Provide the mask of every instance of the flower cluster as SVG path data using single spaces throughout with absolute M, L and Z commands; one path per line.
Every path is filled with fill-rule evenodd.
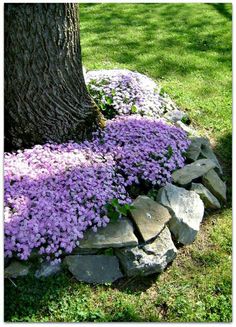
M 147 116 L 159 118 L 165 112 L 165 107 L 163 99 L 160 95 L 160 89 L 155 82 L 146 76 L 139 73 L 126 70 L 103 70 L 101 71 L 92 71 L 87 73 L 85 77 L 88 88 L 92 96 L 102 110 L 105 117 L 109 119 L 114 117 L 117 115 L 122 115 L 139 114 L 143 116 Z
M 134 115 L 130 116 L 119 116 L 107 122 L 105 130 L 96 133 L 93 141 L 90 146 L 96 152 L 105 154 L 111 154 L 115 161 L 118 170 L 125 178 L 125 187 L 134 183 L 139 184 L 142 180 L 154 186 L 162 186 L 171 181 L 171 172 L 184 165 L 184 159 L 183 154 L 187 149 L 190 143 L 187 139 L 186 134 L 182 129 L 169 125 L 160 120 L 148 117 L 142 117 L 139 115 Z
M 95 232 L 99 226 L 106 226 L 109 221 L 107 204 L 114 199 L 118 200 L 120 204 L 128 204 L 132 202 L 128 190 L 128 186 L 145 181 L 151 185 L 163 185 L 171 180 L 171 172 L 184 164 L 183 153 L 189 145 L 185 132 L 178 128 L 168 125 L 157 119 L 134 115 L 130 116 L 119 116 L 107 122 L 105 129 L 97 131 L 91 141 L 86 141 L 80 144 L 73 142 L 62 144 L 53 144 L 37 145 L 30 149 L 13 153 L 5 153 L 4 164 L 5 191 L 4 195 L 5 209 L 5 256 L 11 257 L 15 253 L 21 260 L 26 260 L 34 249 L 48 260 L 52 259 L 57 262 L 63 253 L 71 253 L 87 229 L 92 228 Z
M 11 257 L 15 252 L 21 260 L 25 260 L 29 257 L 33 249 L 37 248 L 39 253 L 48 259 L 53 258 L 55 263 L 63 252 L 70 253 L 76 245 L 76 241 L 82 238 L 85 230 L 91 226 L 95 232 L 97 227 L 104 226 L 109 222 L 105 206 L 110 200 L 117 198 L 120 203 L 130 203 L 130 199 L 124 187 L 124 178 L 119 174 L 115 172 L 115 162 L 110 155 L 103 156 L 93 153 L 90 148 L 72 142 L 59 145 L 52 144 L 38 145 L 29 150 L 19 151 L 15 154 L 5 154 L 5 161 L 5 255 Z

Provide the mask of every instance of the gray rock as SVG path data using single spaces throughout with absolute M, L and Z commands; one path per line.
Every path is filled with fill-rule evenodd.
M 174 124 L 178 127 L 182 128 L 185 132 L 191 136 L 197 136 L 197 132 L 192 128 L 190 126 L 186 125 L 181 121 L 178 121 Z
M 168 224 L 169 228 L 175 237 L 177 241 L 183 244 L 189 244 L 193 242 L 199 230 L 201 221 L 202 221 L 204 213 L 204 207 L 203 203 L 198 194 L 192 191 L 188 191 L 183 188 L 178 187 L 171 184 L 167 184 L 167 185 L 159 190 L 158 195 L 158 199 L 162 204 L 168 208 L 170 212 L 172 217 Z
M 99 255 L 70 255 L 65 258 L 64 262 L 68 267 L 69 270 L 74 276 L 77 280 L 82 281 L 89 283 L 99 284 L 110 283 L 122 277 L 123 277 L 119 267 L 119 263 L 117 257 L 113 256 Z
M 187 115 L 183 112 L 177 109 L 171 111 L 169 111 L 164 115 L 164 119 L 165 118 L 171 122 L 174 123 L 180 120 L 181 121 L 185 116 L 187 119 Z
M 221 206 L 219 202 L 215 196 L 205 187 L 201 184 L 199 183 L 192 183 L 191 188 L 191 190 L 196 192 L 199 195 L 205 206 L 205 208 L 210 209 L 217 209 L 221 208 Z
M 221 175 L 223 174 L 223 172 L 219 162 L 211 147 L 209 142 L 204 142 L 206 143 L 202 143 L 201 152 L 201 156 L 205 158 L 210 159 L 215 163 L 216 167 L 216 168 Z
M 195 138 L 191 138 L 191 143 L 189 147 L 186 152 L 186 157 L 194 161 L 196 161 L 198 159 L 201 152 L 202 142 L 203 139 L 200 137 L 193 137 Z
M 193 180 L 202 176 L 206 173 L 211 169 L 215 167 L 216 165 L 212 160 L 208 159 L 201 159 L 187 165 L 182 168 L 177 170 L 172 173 L 172 177 L 174 182 L 180 185 L 185 185 L 189 183 Z
M 196 159 L 204 158 L 212 160 L 215 163 L 218 170 L 220 174 L 223 174 L 222 169 L 217 158 L 212 149 L 209 141 L 207 138 L 199 137 L 194 137 L 192 138 L 191 139 L 191 143 L 187 151 L 186 152 L 186 157 L 194 161 L 198 160 Z
M 117 247 L 134 246 L 138 244 L 138 241 L 136 237 L 133 232 L 133 226 L 131 222 L 128 218 L 122 218 L 115 222 L 111 222 L 104 228 L 99 228 L 96 233 L 91 230 L 89 230 L 85 233 L 84 238 L 80 241 L 78 245 L 78 249 L 93 249 L 102 248 Z
M 61 271 L 62 269 L 61 263 L 53 264 L 52 264 L 49 262 L 44 262 L 38 270 L 36 270 L 35 275 L 36 278 L 47 277 L 51 276 Z
M 167 209 L 163 206 L 146 196 L 138 196 L 133 203 L 134 209 L 131 210 L 131 214 L 134 221 L 145 242 L 157 236 L 163 229 L 167 223 L 171 218 L 171 217 Z
M 172 241 L 170 232 L 167 226 L 162 231 L 152 243 L 146 245 L 141 248 L 137 247 L 116 249 L 115 251 L 127 276 L 147 275 L 163 271 L 169 262 L 170 263 L 176 256 L 177 250 L 174 245 L 173 241 Z
M 208 189 L 217 197 L 217 199 L 223 202 L 226 202 L 226 184 L 222 181 L 218 175 L 214 170 L 215 169 L 212 169 L 206 173 L 203 177 L 203 179 L 202 177 L 203 183 L 206 187 Z
M 8 267 L 4 269 L 4 277 L 7 278 L 15 278 L 25 276 L 29 273 L 29 265 L 24 264 L 18 261 L 12 261 Z

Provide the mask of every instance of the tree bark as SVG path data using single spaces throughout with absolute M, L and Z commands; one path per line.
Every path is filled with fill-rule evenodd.
M 82 71 L 81 53 L 79 35 L 79 23 L 77 15 L 77 5 L 65 3 L 49 4 L 43 3 L 31 4 L 5 4 L 5 83 L 4 87 L 5 109 L 5 150 L 20 148 L 44 143 L 50 140 L 61 143 L 72 139 L 78 141 L 90 136 L 92 131 L 103 124 L 103 117 L 87 91 Z

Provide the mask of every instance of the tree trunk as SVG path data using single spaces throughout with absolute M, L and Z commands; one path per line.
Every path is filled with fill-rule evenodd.
M 76 4 L 61 3 L 53 4 L 38 3 L 36 4 L 5 4 L 5 90 L 4 94 L 5 100 L 5 150 L 20 148 L 44 143 L 50 140 L 56 142 L 64 142 L 72 139 L 78 141 L 88 137 L 96 127 L 103 124 L 103 117 L 87 91 L 82 71 L 82 67 L 79 34 L 79 24 Z

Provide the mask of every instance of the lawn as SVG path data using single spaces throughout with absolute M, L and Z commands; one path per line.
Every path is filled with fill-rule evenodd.
M 125 68 L 143 73 L 156 80 L 178 105 L 189 114 L 193 126 L 210 139 L 222 164 L 228 186 L 228 201 L 226 206 L 220 211 L 207 216 L 203 222 L 201 230 L 193 244 L 179 249 L 177 258 L 162 274 L 141 278 L 123 279 L 111 285 L 93 286 L 78 282 L 68 273 L 43 280 L 36 280 L 31 276 L 15 280 L 16 287 L 7 279 L 5 283 L 5 321 L 20 321 L 41 322 L 124 321 L 197 322 L 228 322 L 232 320 L 231 297 L 232 260 L 231 256 L 232 230 L 231 190 L 232 162 L 232 75 L 231 30 L 232 26 L 231 15 L 232 6 L 228 4 L 80 4 L 81 39 L 83 63 L 87 70 L 100 69 Z

